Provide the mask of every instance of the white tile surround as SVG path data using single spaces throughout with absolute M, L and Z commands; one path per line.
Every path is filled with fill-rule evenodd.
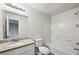
M 78 49 L 79 45 L 78 47 L 75 43 L 79 43 L 79 28 L 76 28 L 76 24 L 79 24 L 79 15 L 75 15 L 75 12 L 79 11 L 79 7 L 74 9 L 73 9 L 66 12 L 64 12 L 60 14 L 53 16 L 52 15 L 51 22 L 52 22 L 51 25 L 52 34 L 51 39 L 51 44 L 52 42 L 51 47 L 52 47 L 58 50 L 54 51 L 56 54 L 62 54 L 63 52 L 67 52 L 65 53 L 64 54 L 68 53 L 66 54 L 73 54 L 71 55 L 76 54 L 78 53 L 73 49 L 77 47 Z M 57 52 L 55 51 L 60 50 Z

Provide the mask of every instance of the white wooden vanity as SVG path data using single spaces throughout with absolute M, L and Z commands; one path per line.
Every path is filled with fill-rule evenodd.
M 25 39 L 27 40 L 19 40 L 19 41 L 15 43 L 11 43 L 9 42 L 0 44 L 0 54 L 3 55 L 34 55 L 35 50 L 35 46 L 34 41 L 30 39 Z

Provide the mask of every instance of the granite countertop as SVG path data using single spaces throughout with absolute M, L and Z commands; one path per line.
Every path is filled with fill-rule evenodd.
M 2 43 L 0 43 L 0 53 L 10 50 L 15 49 L 20 47 L 29 45 L 34 43 L 34 41 L 30 39 L 21 39 L 23 40 L 13 41 Z

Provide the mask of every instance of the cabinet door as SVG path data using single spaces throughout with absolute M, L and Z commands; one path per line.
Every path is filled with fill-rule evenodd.
M 34 52 L 31 48 L 31 50 L 26 51 L 19 54 L 20 55 L 34 55 L 35 50 Z
M 19 48 L 9 51 L 2 53 L 0 54 L 5 55 L 33 55 L 35 50 L 34 45 L 33 43 L 32 45 L 30 45 Z

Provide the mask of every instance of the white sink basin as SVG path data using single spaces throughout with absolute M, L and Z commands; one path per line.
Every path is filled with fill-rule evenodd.
M 9 47 L 16 47 L 21 46 L 26 44 L 30 44 L 28 43 L 32 41 L 30 40 L 20 40 L 16 42 L 11 42 L 6 45 Z
M 9 45 L 14 44 L 14 42 L 10 42 L 6 43 L 3 43 L 8 46 Z
M 24 43 L 14 43 L 7 46 L 11 47 L 14 47 L 22 45 Z
M 17 42 L 8 43 L 8 45 L 6 46 L 10 47 L 14 47 L 19 46 L 24 44 L 26 42 L 24 40 L 20 40 Z

